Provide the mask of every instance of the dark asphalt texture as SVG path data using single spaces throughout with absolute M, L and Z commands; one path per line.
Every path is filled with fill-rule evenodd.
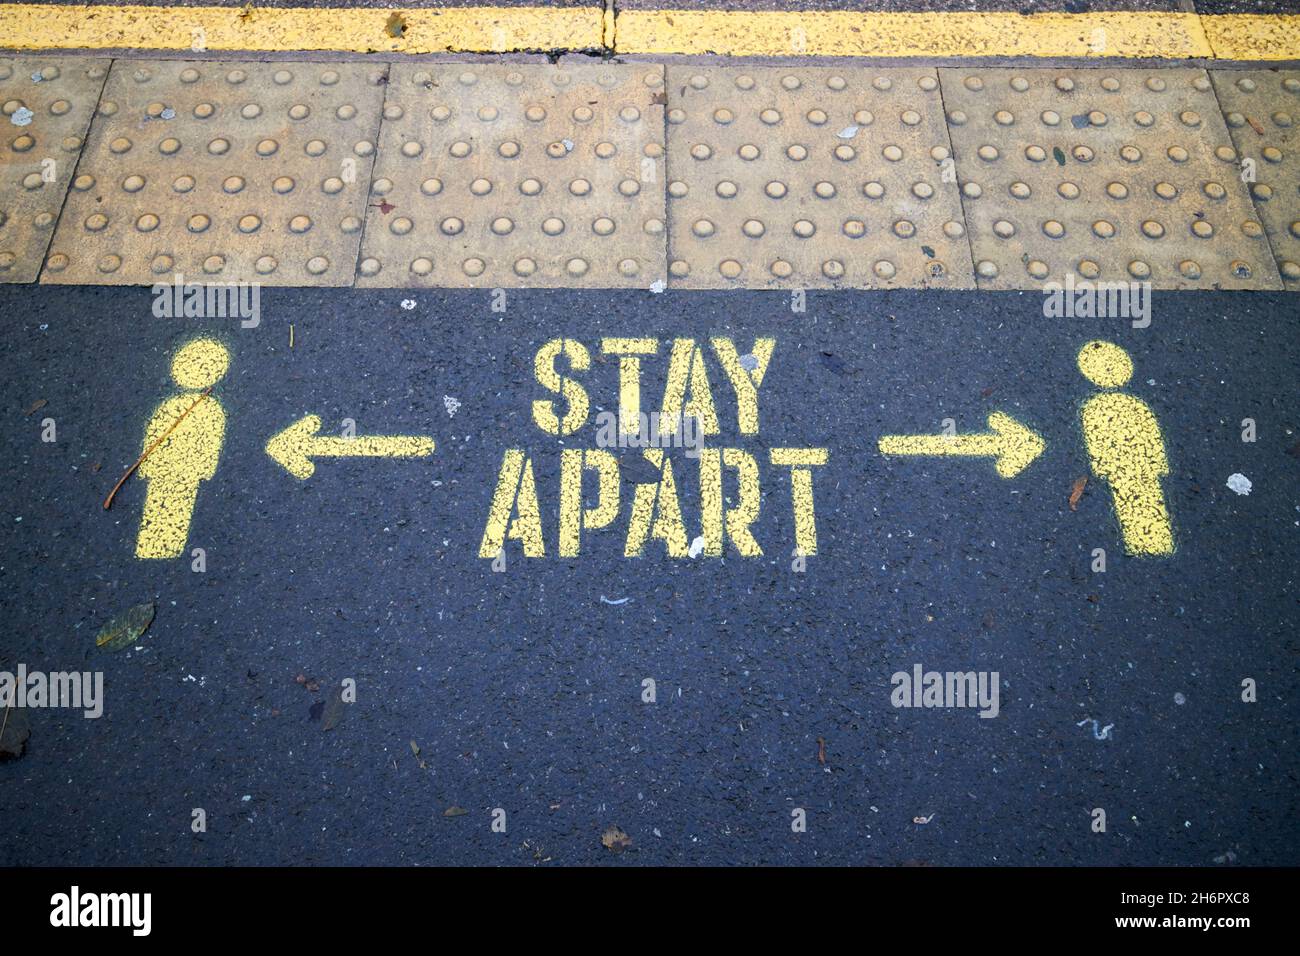
M 1038 294 L 810 292 L 803 316 L 779 293 L 509 292 L 505 314 L 490 312 L 491 292 L 263 290 L 261 325 L 152 317 L 149 289 L 0 287 L 4 512 L 0 556 L 0 669 L 103 670 L 107 704 L 100 720 L 62 709 L 30 710 L 27 754 L 0 764 L 0 865 L 27 864 L 1089 864 L 1297 864 L 1297 575 L 1300 529 L 1297 297 L 1286 294 L 1157 293 L 1148 330 L 1114 319 L 1043 319 Z M 741 446 L 759 458 L 764 505 L 754 531 L 765 557 L 669 560 L 654 542 L 641 560 L 622 557 L 634 481 L 652 476 L 626 451 L 619 520 L 585 538 L 580 559 L 555 557 L 560 448 L 595 447 L 594 424 L 562 442 L 532 424 L 533 352 L 550 337 L 576 337 L 595 352 L 603 334 L 666 340 L 644 367 L 644 407 L 658 408 L 670 337 L 733 336 L 743 354 L 757 335 L 779 340 L 760 393 L 760 435 L 738 436 L 732 392 L 711 354 L 707 359 L 723 434 L 710 444 Z M 202 486 L 188 546 L 206 548 L 207 571 L 132 556 L 145 482 L 131 479 L 107 513 L 100 502 L 138 452 L 151 410 L 173 392 L 167 369 L 174 349 L 202 332 L 228 343 L 233 368 L 214 393 L 228 417 L 218 474 Z M 1089 387 L 1073 365 L 1078 346 L 1101 335 L 1126 347 L 1137 365 L 1132 388 L 1160 417 L 1172 470 L 1164 483 L 1179 550 L 1165 561 L 1125 558 L 1105 485 L 1093 480 L 1072 512 L 1071 485 L 1090 470 L 1076 421 Z M 1015 479 L 999 479 L 988 460 L 881 458 L 874 446 L 880 434 L 936 432 L 948 416 L 966 433 L 998 409 L 1041 432 L 1047 452 Z M 430 433 L 439 446 L 419 461 L 323 460 L 306 482 L 287 475 L 262 450 L 267 438 L 309 411 L 333 427 L 350 416 L 359 434 Z M 512 541 L 505 573 L 476 557 L 504 448 L 526 448 L 534 461 L 548 557 L 526 561 Z M 919 663 L 933 670 L 997 670 L 1002 713 L 892 708 L 890 675 Z M 828 446 L 831 461 L 813 474 L 819 554 L 794 574 L 789 472 L 767 464 L 768 446 Z M 97 650 L 95 633 L 116 613 L 154 599 L 158 617 L 133 650 Z M 315 718 L 331 684 L 353 677 L 359 696 L 331 731 Z M 696 468 L 672 451 L 688 536 L 699 534 Z M 618 362 L 609 359 L 582 376 L 596 407 L 615 408 Z M 612 824 L 634 841 L 619 855 L 600 844 Z M 1249 497 L 1224 487 L 1235 471 L 1254 482 Z M 1107 810 L 1108 832 L 1090 832 L 1094 807 Z M 1258 703 L 1239 700 L 1245 677 L 1258 682 Z M 1106 574 L 1089 570 L 1095 547 L 1109 554 Z M 1242 443 L 1240 421 L 1258 422 L 1258 442 Z M 791 832 L 792 809 L 807 810 L 807 833 Z M 207 810 L 208 832 L 190 832 L 195 807 Z M 657 703 L 640 701 L 645 677 L 658 682 Z M 56 420 L 57 443 L 40 441 L 43 419 Z M 492 832 L 493 809 L 506 810 L 507 833 Z M 1114 728 L 1097 741 L 1086 718 Z

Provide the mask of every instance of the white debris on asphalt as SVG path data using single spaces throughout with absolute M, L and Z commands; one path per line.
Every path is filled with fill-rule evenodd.
M 23 127 L 31 124 L 34 115 L 33 111 L 24 106 L 18 108 L 11 114 L 10 118 L 12 125 Z
M 410 311 L 414 309 L 417 303 L 411 299 L 403 299 L 400 303 L 400 307 L 406 311 Z
M 1232 490 L 1239 495 L 1250 495 L 1253 486 L 1250 480 L 1240 473 L 1233 473 L 1228 479 L 1226 483 L 1228 488 Z
M 691 543 L 688 553 L 690 558 L 696 558 L 703 552 L 705 545 L 705 539 L 702 535 L 696 537 Z
M 462 403 L 457 399 L 448 395 L 444 395 L 443 400 L 444 405 L 449 417 L 453 417 L 461 406 Z
M 1077 723 L 1076 726 L 1083 727 L 1091 722 L 1094 739 L 1101 740 L 1111 739 L 1110 732 L 1115 724 L 1109 724 L 1099 729 L 1099 723 L 1096 719 L 1086 718 Z

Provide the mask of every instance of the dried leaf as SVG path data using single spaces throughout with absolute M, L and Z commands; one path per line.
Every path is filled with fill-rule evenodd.
M 0 760 L 17 759 L 23 754 L 30 732 L 23 709 L 10 705 L 0 715 Z
M 394 12 L 388 18 L 385 25 L 385 31 L 390 37 L 397 38 L 403 37 L 407 28 L 407 24 L 405 19 L 401 14 Z
M 96 646 L 111 651 L 117 651 L 130 646 L 148 629 L 154 618 L 156 606 L 153 602 L 147 602 L 135 606 L 114 618 L 99 631 L 96 640 Z
M 444 816 L 449 818 L 463 816 L 469 814 L 468 810 L 459 806 L 454 805 L 444 810 Z
M 251 2 L 246 2 L 240 10 L 238 17 L 239 20 L 246 23 L 251 21 L 254 16 L 254 8 Z
M 1257 120 L 1250 116 L 1244 117 L 1248 123 L 1257 134 L 1258 135 L 1263 136 L 1265 132 L 1263 125 Z
M 346 712 L 346 704 L 343 699 L 341 685 L 334 688 L 325 705 L 322 727 L 322 731 L 329 731 L 336 727 L 342 720 Z
M 915 816 L 913 819 L 913 823 L 919 825 L 927 825 L 934 817 L 936 813 L 932 813 L 927 816 Z
M 621 852 L 632 845 L 632 840 L 621 828 L 611 825 L 602 833 L 601 842 L 606 848 L 614 852 Z
M 419 746 L 414 740 L 410 740 L 410 745 L 413 755 L 418 757 L 421 751 Z
M 823 737 L 817 738 L 818 750 L 817 756 L 819 764 L 824 765 L 826 764 L 826 758 L 825 741 Z
M 42 398 L 37 400 L 25 410 L 24 415 L 29 416 L 47 405 L 48 401 Z
M 1086 486 L 1088 482 L 1088 478 L 1084 476 L 1076 479 L 1073 483 L 1071 492 L 1069 498 L 1069 507 L 1072 512 L 1077 511 L 1077 506 L 1083 495 Z

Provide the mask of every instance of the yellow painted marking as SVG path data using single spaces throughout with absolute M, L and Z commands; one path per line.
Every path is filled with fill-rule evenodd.
M 492 560 L 502 553 L 506 538 L 520 540 L 526 557 L 543 557 L 545 553 L 539 507 L 531 459 L 520 449 L 509 449 L 505 451 L 491 508 L 480 547 L 479 557 Z M 517 516 L 512 522 L 511 515 L 517 511 Z
M 1202 15 L 1201 20 L 1215 58 L 1227 60 L 1260 61 L 1300 60 L 1300 15 L 1273 15 L 1233 14 L 1229 15 Z
M 610 7 L 482 6 L 442 8 L 257 8 L 245 19 L 239 6 L 168 7 L 0 3 L 0 37 L 6 47 L 22 50 L 83 49 L 128 49 L 204 51 L 332 51 L 409 53 L 604 49 L 620 53 L 719 54 L 742 56 L 920 56 L 975 57 L 992 56 L 1274 60 L 1300 59 L 1300 16 L 1285 14 L 1198 15 L 1190 12 L 1106 11 L 1022 15 L 1011 12 L 716 11 L 656 9 L 615 11 Z M 386 27 L 393 12 L 400 12 L 407 27 L 395 38 Z
M 748 529 L 759 517 L 761 497 L 758 465 L 752 455 L 738 448 L 700 449 L 701 521 L 705 542 L 703 552 L 707 557 L 722 557 L 724 552 L 724 530 L 742 557 L 761 557 L 763 551 Z M 736 470 L 739 490 L 737 505 L 724 510 L 723 465 Z
M 1088 399 L 1081 408 L 1081 424 L 1094 475 L 1109 484 L 1126 551 L 1134 555 L 1164 556 L 1174 553 L 1172 527 L 1160 480 L 1170 471 L 1159 423 L 1149 407 L 1133 395 L 1107 390 Z M 1086 343 L 1080 350 L 1077 361 L 1080 373 L 1092 383 L 1104 389 L 1121 388 L 1129 382 L 1134 371 L 1130 356 L 1115 344 L 1097 340 Z
M 771 448 L 769 452 L 771 464 L 791 467 L 792 504 L 795 526 L 797 551 L 803 556 L 815 556 L 817 551 L 816 525 L 811 467 L 826 465 L 829 453 L 827 448 Z
M 1018 14 L 1013 12 L 960 12 L 756 11 L 642 10 L 623 10 L 617 14 L 616 52 L 644 54 L 714 54 L 740 56 L 1015 57 L 1144 57 L 1177 59 L 1214 56 L 1197 14 L 1180 12 L 1111 12 Z
M 888 455 L 980 457 L 995 459 L 996 472 L 1003 478 L 1012 478 L 1029 466 L 1044 450 L 1045 444 L 1040 436 L 1011 417 L 995 411 L 987 417 L 991 432 L 965 435 L 883 435 L 878 442 L 880 453 Z
M 713 349 L 732 385 L 737 398 L 739 431 L 743 434 L 757 434 L 759 429 L 758 399 L 757 390 L 761 385 L 772 356 L 777 341 L 773 338 L 756 338 L 751 354 L 757 364 L 751 372 L 741 364 L 737 348 L 729 338 L 715 336 L 712 340 Z
M 592 6 L 565 8 L 538 6 L 516 7 L 481 6 L 416 9 L 326 8 L 255 8 L 251 17 L 242 18 L 240 6 L 38 5 L 0 3 L 0 41 L 5 47 L 27 50 L 86 48 L 206 51 L 329 51 L 423 53 L 444 52 L 501 52 L 530 49 L 588 49 L 602 46 L 602 11 Z M 394 38 L 385 27 L 393 12 L 400 12 L 407 27 L 402 36 Z
M 535 399 L 532 408 L 534 422 L 542 430 L 552 435 L 563 436 L 574 433 L 585 424 L 589 411 L 589 398 L 583 386 L 574 379 L 563 375 L 556 369 L 556 361 L 562 354 L 573 371 L 586 371 L 590 366 L 590 354 L 582 343 L 572 339 L 553 339 L 544 344 L 535 355 L 535 379 L 546 389 L 563 396 L 567 403 L 567 409 L 562 419 L 556 415 L 554 401 Z
M 641 399 L 641 367 L 640 356 L 658 354 L 658 340 L 651 338 L 611 338 L 603 338 L 601 348 L 603 354 L 619 355 L 620 403 L 619 421 L 621 432 L 632 436 L 640 432 Z
M 652 448 L 643 451 L 644 458 L 661 471 L 660 481 L 653 483 L 637 483 L 625 546 L 625 557 L 638 557 L 642 555 L 647 539 L 653 537 L 664 541 L 667 555 L 674 558 L 686 557 L 689 553 L 685 528 L 682 518 L 671 461 L 665 455 L 662 449 Z
M 146 498 L 136 545 L 136 557 L 143 559 L 177 558 L 184 553 L 200 483 L 214 476 L 224 438 L 225 416 L 218 401 L 211 397 L 196 403 L 202 392 L 224 377 L 229 367 L 229 354 L 223 345 L 211 339 L 197 339 L 183 346 L 173 358 L 171 372 L 174 382 L 186 391 L 166 400 L 156 408 L 147 427 L 143 447 L 148 449 L 189 410 L 188 414 L 139 466 L 139 477 L 147 482 Z
M 314 457 L 378 457 L 391 458 L 422 457 L 430 455 L 435 451 L 435 440 L 426 436 L 359 436 L 352 438 L 318 435 L 322 422 L 317 415 L 306 415 L 271 438 L 266 445 L 266 453 L 291 474 L 300 479 L 308 479 L 315 471 Z
M 581 531 L 606 527 L 614 521 L 619 511 L 620 489 L 618 460 L 612 453 L 602 450 L 565 449 L 561 455 L 560 535 L 559 550 L 560 557 L 577 557 L 580 553 Z M 596 507 L 589 509 L 582 508 L 582 477 L 584 469 L 595 469 L 598 473 L 598 495 Z
M 717 435 L 719 431 L 718 421 L 702 350 L 693 339 L 675 339 L 672 347 L 660 415 L 660 434 L 675 435 L 678 422 L 684 417 L 695 417 L 699 422 L 701 435 Z

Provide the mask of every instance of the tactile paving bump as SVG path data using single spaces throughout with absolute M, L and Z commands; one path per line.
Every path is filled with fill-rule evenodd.
M 1065 275 L 1106 282 L 1148 281 L 1157 288 L 1280 288 L 1280 283 L 1268 244 L 1239 175 L 1237 159 L 1206 72 L 1195 69 L 1126 70 L 982 69 L 939 70 L 980 288 L 1025 289 L 1065 280 Z
M 972 267 L 935 70 L 672 66 L 668 71 L 670 283 L 681 288 L 915 287 L 972 288 Z
M 663 177 L 663 71 L 662 66 L 601 64 L 450 66 L 403 64 L 394 67 L 384 107 L 383 141 L 369 200 L 358 285 L 476 287 L 647 287 L 663 281 L 665 265 Z
M 364 218 L 363 208 L 380 118 L 386 67 L 345 63 L 118 61 L 113 66 L 42 275 L 42 281 L 61 283 L 149 284 L 181 274 L 199 281 L 243 281 L 274 285 L 331 286 L 352 284 Z
M 1260 71 L 1213 71 L 1212 76 L 1231 136 L 1243 163 L 1243 176 L 1247 179 L 1256 210 L 1265 227 L 1282 277 L 1291 289 L 1300 284 L 1300 129 L 1300 71 Z
M 0 282 L 31 282 L 36 278 L 47 249 L 111 61 L 106 59 L 0 58 L 0 125 L 6 130 L 0 158 Z

